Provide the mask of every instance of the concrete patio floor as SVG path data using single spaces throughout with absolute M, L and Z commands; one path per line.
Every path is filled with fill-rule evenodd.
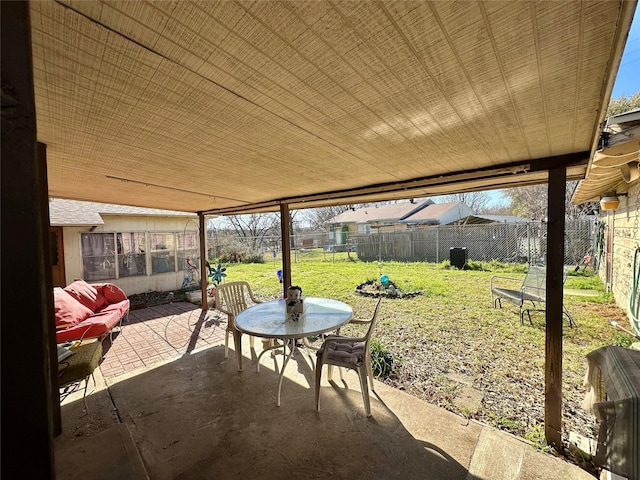
M 62 409 L 63 433 L 55 441 L 57 479 L 184 479 L 225 478 L 276 479 L 289 478 L 312 479 L 330 478 L 351 479 L 591 479 L 595 478 L 577 466 L 538 451 L 520 439 L 448 412 L 376 381 L 372 399 L 372 418 L 365 417 L 357 374 L 345 371 L 344 380 L 329 385 L 324 371 L 319 413 L 314 410 L 313 370 L 303 349 L 288 363 L 282 388 L 282 406 L 276 407 L 277 376 L 275 361 L 282 365 L 282 356 L 261 358 L 260 373 L 255 371 L 255 352 L 250 351 L 248 341 L 243 342 L 244 371 L 238 373 L 233 348 L 225 361 L 223 344 L 225 323 L 212 311 L 206 313 L 183 302 L 131 312 L 130 321 L 114 339 L 97 374 L 97 387 L 89 383 L 88 412 L 84 412 L 81 391 L 64 398 Z M 126 355 L 126 348 L 133 348 L 135 355 Z

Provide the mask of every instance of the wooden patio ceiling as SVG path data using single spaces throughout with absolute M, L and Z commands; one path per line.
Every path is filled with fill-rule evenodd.
M 340 1 L 154 1 L 31 1 L 31 19 L 38 141 L 47 144 L 49 196 L 194 212 L 223 213 L 277 210 L 282 202 L 298 208 L 498 188 L 546 182 L 548 168 L 568 165 L 568 179 L 582 179 L 594 150 L 635 7 L 635 1 L 512 2 Z

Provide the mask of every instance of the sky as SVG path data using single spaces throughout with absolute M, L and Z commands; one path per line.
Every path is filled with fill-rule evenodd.
M 629 34 L 627 40 L 612 93 L 612 98 L 616 98 L 623 95 L 628 96 L 632 95 L 640 90 L 640 2 L 637 7 Z

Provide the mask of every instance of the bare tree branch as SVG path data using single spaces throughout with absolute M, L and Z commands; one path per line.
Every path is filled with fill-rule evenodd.
M 491 200 L 490 196 L 488 193 L 481 191 L 476 192 L 470 192 L 450 194 L 439 197 L 440 202 L 452 202 L 459 201 L 463 203 L 473 210 L 474 213 L 484 213 L 488 206 Z

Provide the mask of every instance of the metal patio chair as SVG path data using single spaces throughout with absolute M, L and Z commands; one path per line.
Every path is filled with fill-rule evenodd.
M 502 307 L 502 299 L 519 306 L 520 322 L 524 325 L 524 315 L 527 314 L 530 323 L 533 324 L 530 314 L 531 310 L 540 311 L 539 304 L 544 304 L 546 301 L 546 266 L 533 266 L 532 264 L 529 268 L 519 288 L 505 288 L 505 281 L 512 282 L 519 281 L 518 279 L 501 276 L 492 276 L 490 280 L 490 286 L 493 308 Z M 563 303 L 563 313 L 569 321 L 569 326 L 573 327 L 577 325 Z M 563 271 L 563 286 L 568 273 L 566 267 Z

